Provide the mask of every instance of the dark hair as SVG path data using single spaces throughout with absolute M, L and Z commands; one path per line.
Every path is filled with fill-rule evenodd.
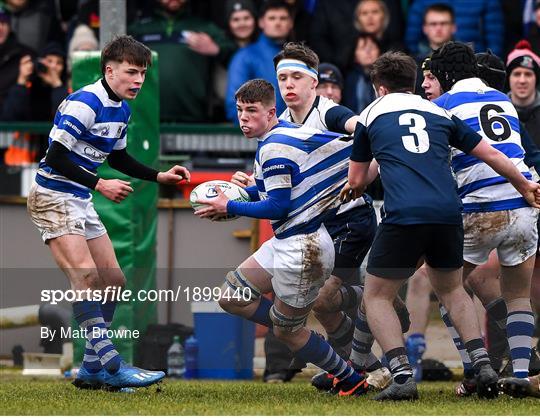
M 319 63 L 319 58 L 315 52 L 302 42 L 289 42 L 284 45 L 282 49 L 273 59 L 274 66 L 276 69 L 279 62 L 284 59 L 295 59 L 304 62 L 307 66 L 317 70 Z
M 425 24 L 426 17 L 429 12 L 446 13 L 450 14 L 451 20 L 453 24 L 455 21 L 455 14 L 454 10 L 450 5 L 442 3 L 437 3 L 429 6 L 425 9 L 423 16 L 423 24 Z
M 352 44 L 353 46 L 348 62 L 348 68 L 355 66 L 356 62 L 356 50 L 358 43 L 360 39 L 369 40 L 375 44 L 379 51 L 379 57 L 383 52 L 383 48 L 381 43 L 377 37 L 372 34 L 365 32 L 356 32 L 356 35 Z
M 381 85 L 385 87 L 391 92 L 403 92 L 414 91 L 416 83 L 417 70 L 417 66 L 413 58 L 402 52 L 389 51 L 380 56 L 374 63 L 370 74 L 373 84 L 377 87 Z
M 103 49 L 101 55 L 101 71 L 104 76 L 106 66 L 110 61 L 121 62 L 126 61 L 130 64 L 145 67 L 151 66 L 152 62 L 151 52 L 150 49 L 130 36 L 126 35 L 120 35 L 112 39 Z
M 267 81 L 262 79 L 254 79 L 246 82 L 235 92 L 235 100 L 247 103 L 253 103 L 260 102 L 264 105 L 275 105 L 275 93 L 273 85 Z
M 267 0 L 261 7 L 259 13 L 259 18 L 262 18 L 269 10 L 280 9 L 285 9 L 291 18 L 292 18 L 292 10 L 288 3 L 282 0 Z

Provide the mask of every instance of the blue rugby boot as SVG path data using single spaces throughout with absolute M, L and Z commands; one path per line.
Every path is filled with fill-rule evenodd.
M 82 366 L 81 366 L 74 381 L 71 383 L 76 387 L 82 389 L 87 389 L 94 390 L 101 389 L 103 386 L 105 378 L 105 372 L 102 368 L 100 371 L 92 373 Z
M 108 389 L 113 388 L 145 387 L 146 387 L 159 382 L 165 377 L 165 373 L 160 371 L 150 371 L 136 367 L 124 362 L 122 362 L 119 370 L 114 373 L 105 372 L 104 386 Z

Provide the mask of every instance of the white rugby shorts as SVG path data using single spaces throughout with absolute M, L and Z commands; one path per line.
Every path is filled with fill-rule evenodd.
M 71 194 L 48 189 L 41 186 L 34 182 L 30 190 L 27 201 L 27 207 L 29 215 L 41 234 L 42 239 L 46 243 L 51 239 L 66 235 L 74 234 L 85 236 L 87 240 L 99 237 L 107 233 L 107 232 L 94 208 L 91 197 L 84 199 L 76 197 Z
M 334 266 L 334 259 L 335 255 L 333 242 L 325 227 L 321 225 L 318 230 L 310 234 L 301 234 L 282 239 L 272 238 L 264 243 L 253 255 L 254 259 L 272 276 L 272 287 L 277 297 L 287 305 L 297 308 L 303 308 L 314 302 L 317 297 L 319 289 L 330 276 Z
M 463 213 L 464 235 L 464 260 L 477 265 L 483 264 L 488 260 L 489 254 L 493 249 L 497 249 L 498 256 L 501 266 L 515 266 L 521 264 L 536 253 L 538 242 L 538 232 L 537 228 L 538 210 L 531 207 L 510 210 L 489 212 Z

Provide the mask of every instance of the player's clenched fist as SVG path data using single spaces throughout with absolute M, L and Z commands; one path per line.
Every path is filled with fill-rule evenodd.
M 100 193 L 108 199 L 118 203 L 125 199 L 133 190 L 129 182 L 123 180 L 115 179 L 110 180 L 100 179 L 96 185 L 95 190 Z

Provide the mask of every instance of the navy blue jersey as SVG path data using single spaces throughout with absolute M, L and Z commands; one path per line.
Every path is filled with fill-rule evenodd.
M 461 212 L 462 204 L 457 192 L 457 186 L 450 167 L 450 145 L 465 152 L 472 150 L 482 138 L 461 121 L 444 110 L 419 96 L 403 93 L 392 93 L 377 99 L 360 114 L 361 123 L 357 124 L 351 160 L 358 162 L 367 162 L 374 158 L 379 162 L 381 180 L 385 191 L 384 200 L 384 223 L 405 225 L 414 224 L 461 224 L 462 220 Z

